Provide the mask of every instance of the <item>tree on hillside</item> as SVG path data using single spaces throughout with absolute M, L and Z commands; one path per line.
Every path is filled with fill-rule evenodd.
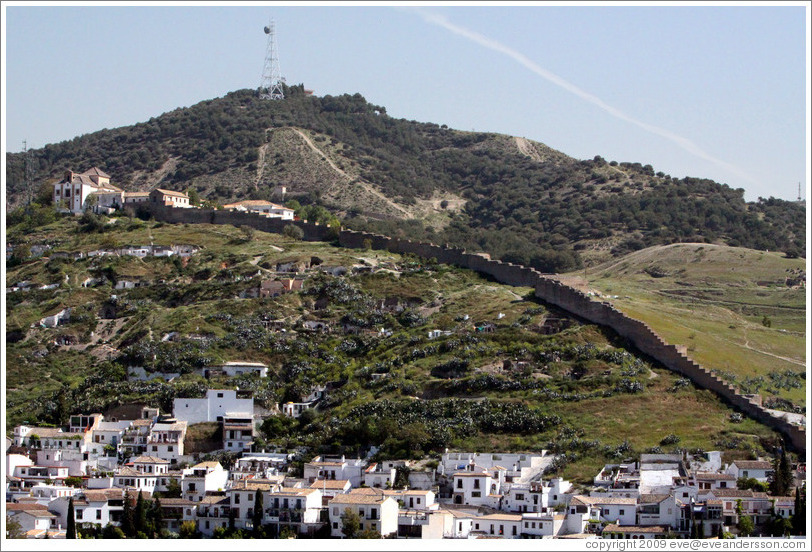
M 22 529 L 21 524 L 17 521 L 16 517 L 12 517 L 7 512 L 6 517 L 6 539 L 13 539 L 26 538 L 26 533 Z
M 147 522 L 147 513 L 142 491 L 139 491 L 134 514 L 134 532 L 137 536 L 138 533 L 145 533 L 148 531 Z

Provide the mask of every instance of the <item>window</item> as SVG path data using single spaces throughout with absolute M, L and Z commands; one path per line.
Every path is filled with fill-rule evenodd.
M 462 479 L 458 479 L 457 482 L 457 487 L 458 489 L 462 489 L 463 487 L 463 483 Z
M 377 510 L 376 508 L 372 508 L 370 512 L 370 518 L 372 519 L 376 519 L 378 518 L 377 514 Z
M 521 501 L 525 500 L 524 499 L 524 495 L 522 494 L 516 494 L 516 500 Z
M 239 493 L 235 493 L 234 496 L 234 504 L 240 504 L 240 495 Z
M 474 489 L 479 489 L 480 487 L 480 480 L 478 479 L 474 479 Z
M 101 520 L 102 518 L 102 514 L 101 510 L 97 509 L 96 512 L 96 518 L 97 520 Z
M 158 448 L 157 446 L 153 446 L 152 449 L 155 452 L 157 452 Z
M 473 491 L 471 494 L 471 496 L 477 498 L 481 497 L 481 492 L 479 491 Z
M 81 520 L 83 516 L 83 509 L 77 509 L 75 512 L 76 515 L 75 516 L 77 520 Z
M 223 398 L 224 394 L 223 396 L 223 393 L 217 393 L 217 397 L 219 398 Z
M 338 522 L 333 522 L 333 529 L 338 529 Z
M 173 452 L 174 448 L 173 446 L 168 446 L 167 450 L 169 451 L 167 452 Z
M 625 514 L 625 510 L 624 509 L 620 509 L 619 511 L 619 515 L 621 515 L 621 516 Z

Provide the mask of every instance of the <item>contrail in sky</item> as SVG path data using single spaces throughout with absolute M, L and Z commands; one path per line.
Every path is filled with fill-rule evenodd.
M 757 181 L 736 166 L 711 156 L 690 140 L 658 127 L 638 120 L 607 104 L 602 100 L 540 66 L 521 53 L 495 40 L 463 27 L 453 24 L 444 16 L 418 9 L 414 9 L 426 22 L 443 28 L 487 48 L 508 56 L 517 62 L 538 75 L 584 100 L 593 104 L 613 116 L 671 141 L 686 151 L 698 157 L 713 163 L 756 185 Z

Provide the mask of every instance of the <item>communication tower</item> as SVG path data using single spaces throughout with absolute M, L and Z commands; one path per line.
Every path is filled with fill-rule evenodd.
M 281 71 L 278 58 L 275 30 L 275 24 L 272 19 L 268 25 L 264 27 L 264 31 L 267 36 L 266 52 L 259 93 L 261 99 L 268 99 L 279 100 L 284 99 L 283 84 L 286 80 L 281 75 Z

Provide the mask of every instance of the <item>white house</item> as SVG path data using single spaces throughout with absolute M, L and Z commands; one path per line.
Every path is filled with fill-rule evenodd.
M 342 517 L 347 509 L 359 516 L 360 520 L 359 531 L 370 530 L 378 531 L 383 538 L 398 532 L 398 504 L 393 498 L 378 494 L 370 494 L 354 491 L 347 494 L 336 495 L 328 504 L 329 517 L 332 537 L 343 537 L 343 526 Z
M 49 512 L 47 506 L 37 503 L 6 503 L 6 512 L 9 519 L 17 521 L 21 530 L 27 533 L 30 531 L 42 531 L 58 529 L 58 517 Z
M 146 448 L 148 455 L 166 459 L 175 464 L 183 456 L 184 446 L 184 440 L 187 428 L 187 421 L 167 421 L 154 423 L 151 428 L 147 439 Z
M 181 482 L 183 497 L 184 498 L 193 502 L 200 502 L 208 492 L 225 490 L 228 479 L 228 471 L 224 469 L 219 462 L 202 462 L 192 467 L 183 470 L 183 478 Z
M 674 496 L 670 494 L 641 494 L 638 499 L 637 512 L 637 520 L 636 524 L 642 526 L 666 526 L 678 530 L 680 517 L 679 512 Z
M 268 373 L 268 366 L 259 362 L 231 361 L 219 367 L 214 367 L 214 369 L 222 370 L 228 377 L 233 377 L 245 374 L 254 374 L 262 378 L 267 377 Z
M 382 488 L 393 487 L 394 485 L 396 474 L 396 469 L 393 467 L 385 468 L 383 464 L 377 463 L 371 463 L 364 471 L 363 479 L 366 486 L 377 488 Z
M 132 425 L 132 420 L 124 420 L 115 422 L 101 421 L 92 431 L 90 451 L 95 454 L 101 456 L 105 455 L 105 447 L 110 446 L 113 450 L 111 455 L 117 455 L 120 450 L 121 444 L 125 433 Z
M 566 529 L 566 515 L 557 513 L 522 513 L 522 517 L 520 533 L 523 538 L 535 538 L 554 537 L 563 534 Z
M 110 184 L 110 176 L 96 167 L 94 167 L 83 173 L 75 173 L 71 171 L 65 171 L 63 179 L 53 185 L 53 204 L 62 210 L 75 214 L 80 214 L 89 207 L 88 198 L 92 194 L 98 197 L 102 194 L 113 194 L 112 198 L 124 192 L 120 189 Z
M 149 199 L 151 204 L 180 208 L 190 208 L 189 199 L 187 194 L 180 192 L 156 188 L 149 193 Z
M 74 496 L 75 523 L 93 523 L 103 527 L 109 523 L 120 525 L 123 510 L 124 494 L 123 489 L 106 489 L 102 490 L 86 490 Z M 66 527 L 69 497 L 60 497 L 50 503 L 48 509 L 56 515 L 62 527 Z
M 771 462 L 765 461 L 737 460 L 730 464 L 725 472 L 733 476 L 737 479 L 742 478 L 753 478 L 763 482 L 768 482 L 772 477 L 774 472 L 774 468 Z
M 499 513 L 475 517 L 472 519 L 473 525 L 471 533 L 475 535 L 480 535 L 503 538 L 520 538 L 520 534 L 522 529 L 522 515 L 516 514 Z
M 134 493 L 143 492 L 148 495 L 152 495 L 155 491 L 158 482 L 158 478 L 157 474 L 144 473 L 127 466 L 122 466 L 116 470 L 116 474 L 114 478 L 114 486 L 121 488 L 130 488 Z
M 78 488 L 64 485 L 44 484 L 38 484 L 31 488 L 31 497 L 41 504 L 48 505 L 53 500 L 60 497 L 68 497 L 73 496 L 81 490 Z
M 198 399 L 178 398 L 174 399 L 173 408 L 174 417 L 178 420 L 192 424 L 215 421 L 220 421 L 229 413 L 254 413 L 254 402 L 252 398 L 245 399 L 237 398 L 237 390 L 217 389 L 209 389 L 205 398 Z
M 10 476 L 14 475 L 15 471 L 18 466 L 33 466 L 34 462 L 27 456 L 19 454 L 6 454 L 6 468 L 5 475 Z
M 322 495 L 319 489 L 308 488 L 304 489 L 290 488 L 282 488 L 275 490 L 271 490 L 263 496 L 265 513 L 263 519 L 264 524 L 277 525 L 280 530 L 284 526 L 295 528 L 299 534 L 312 534 L 320 527 L 320 516 L 323 506 Z
M 604 527 L 602 534 L 602 539 L 647 539 L 664 538 L 669 532 L 669 528 L 660 526 L 626 526 L 614 524 L 609 524 Z
M 546 482 L 542 480 L 525 483 L 513 483 L 504 494 L 504 500 L 502 506 L 502 510 L 517 512 L 543 512 L 567 501 L 565 496 L 572 488 L 572 483 L 561 478 L 554 478 Z
M 598 517 L 594 518 L 611 523 L 617 523 L 621 525 L 634 525 L 637 521 L 637 498 L 632 498 L 589 496 L 577 495 L 570 500 L 570 508 L 575 504 L 596 507 Z
M 270 218 L 279 218 L 285 220 L 294 220 L 294 210 L 285 207 L 265 200 L 245 200 L 239 202 L 223 205 L 224 209 L 231 210 L 244 211 L 258 213 L 266 216 Z
M 349 480 L 352 487 L 360 487 L 363 477 L 363 472 L 366 467 L 366 463 L 361 459 L 347 459 L 343 456 L 340 458 L 329 458 L 318 456 L 313 458 L 310 462 L 304 464 L 304 470 L 303 475 L 304 479 L 311 483 L 317 479 L 345 479 Z
M 475 466 L 469 466 L 467 471 L 453 473 L 452 483 L 453 503 L 477 506 L 487 506 L 500 509 L 502 500 L 501 487 L 505 469 L 500 467 L 494 468 L 493 473 Z
M 242 413 L 240 414 L 228 414 L 223 417 L 222 427 L 223 431 L 223 449 L 240 453 L 250 451 L 254 442 L 253 421 L 253 416 L 248 413 Z

